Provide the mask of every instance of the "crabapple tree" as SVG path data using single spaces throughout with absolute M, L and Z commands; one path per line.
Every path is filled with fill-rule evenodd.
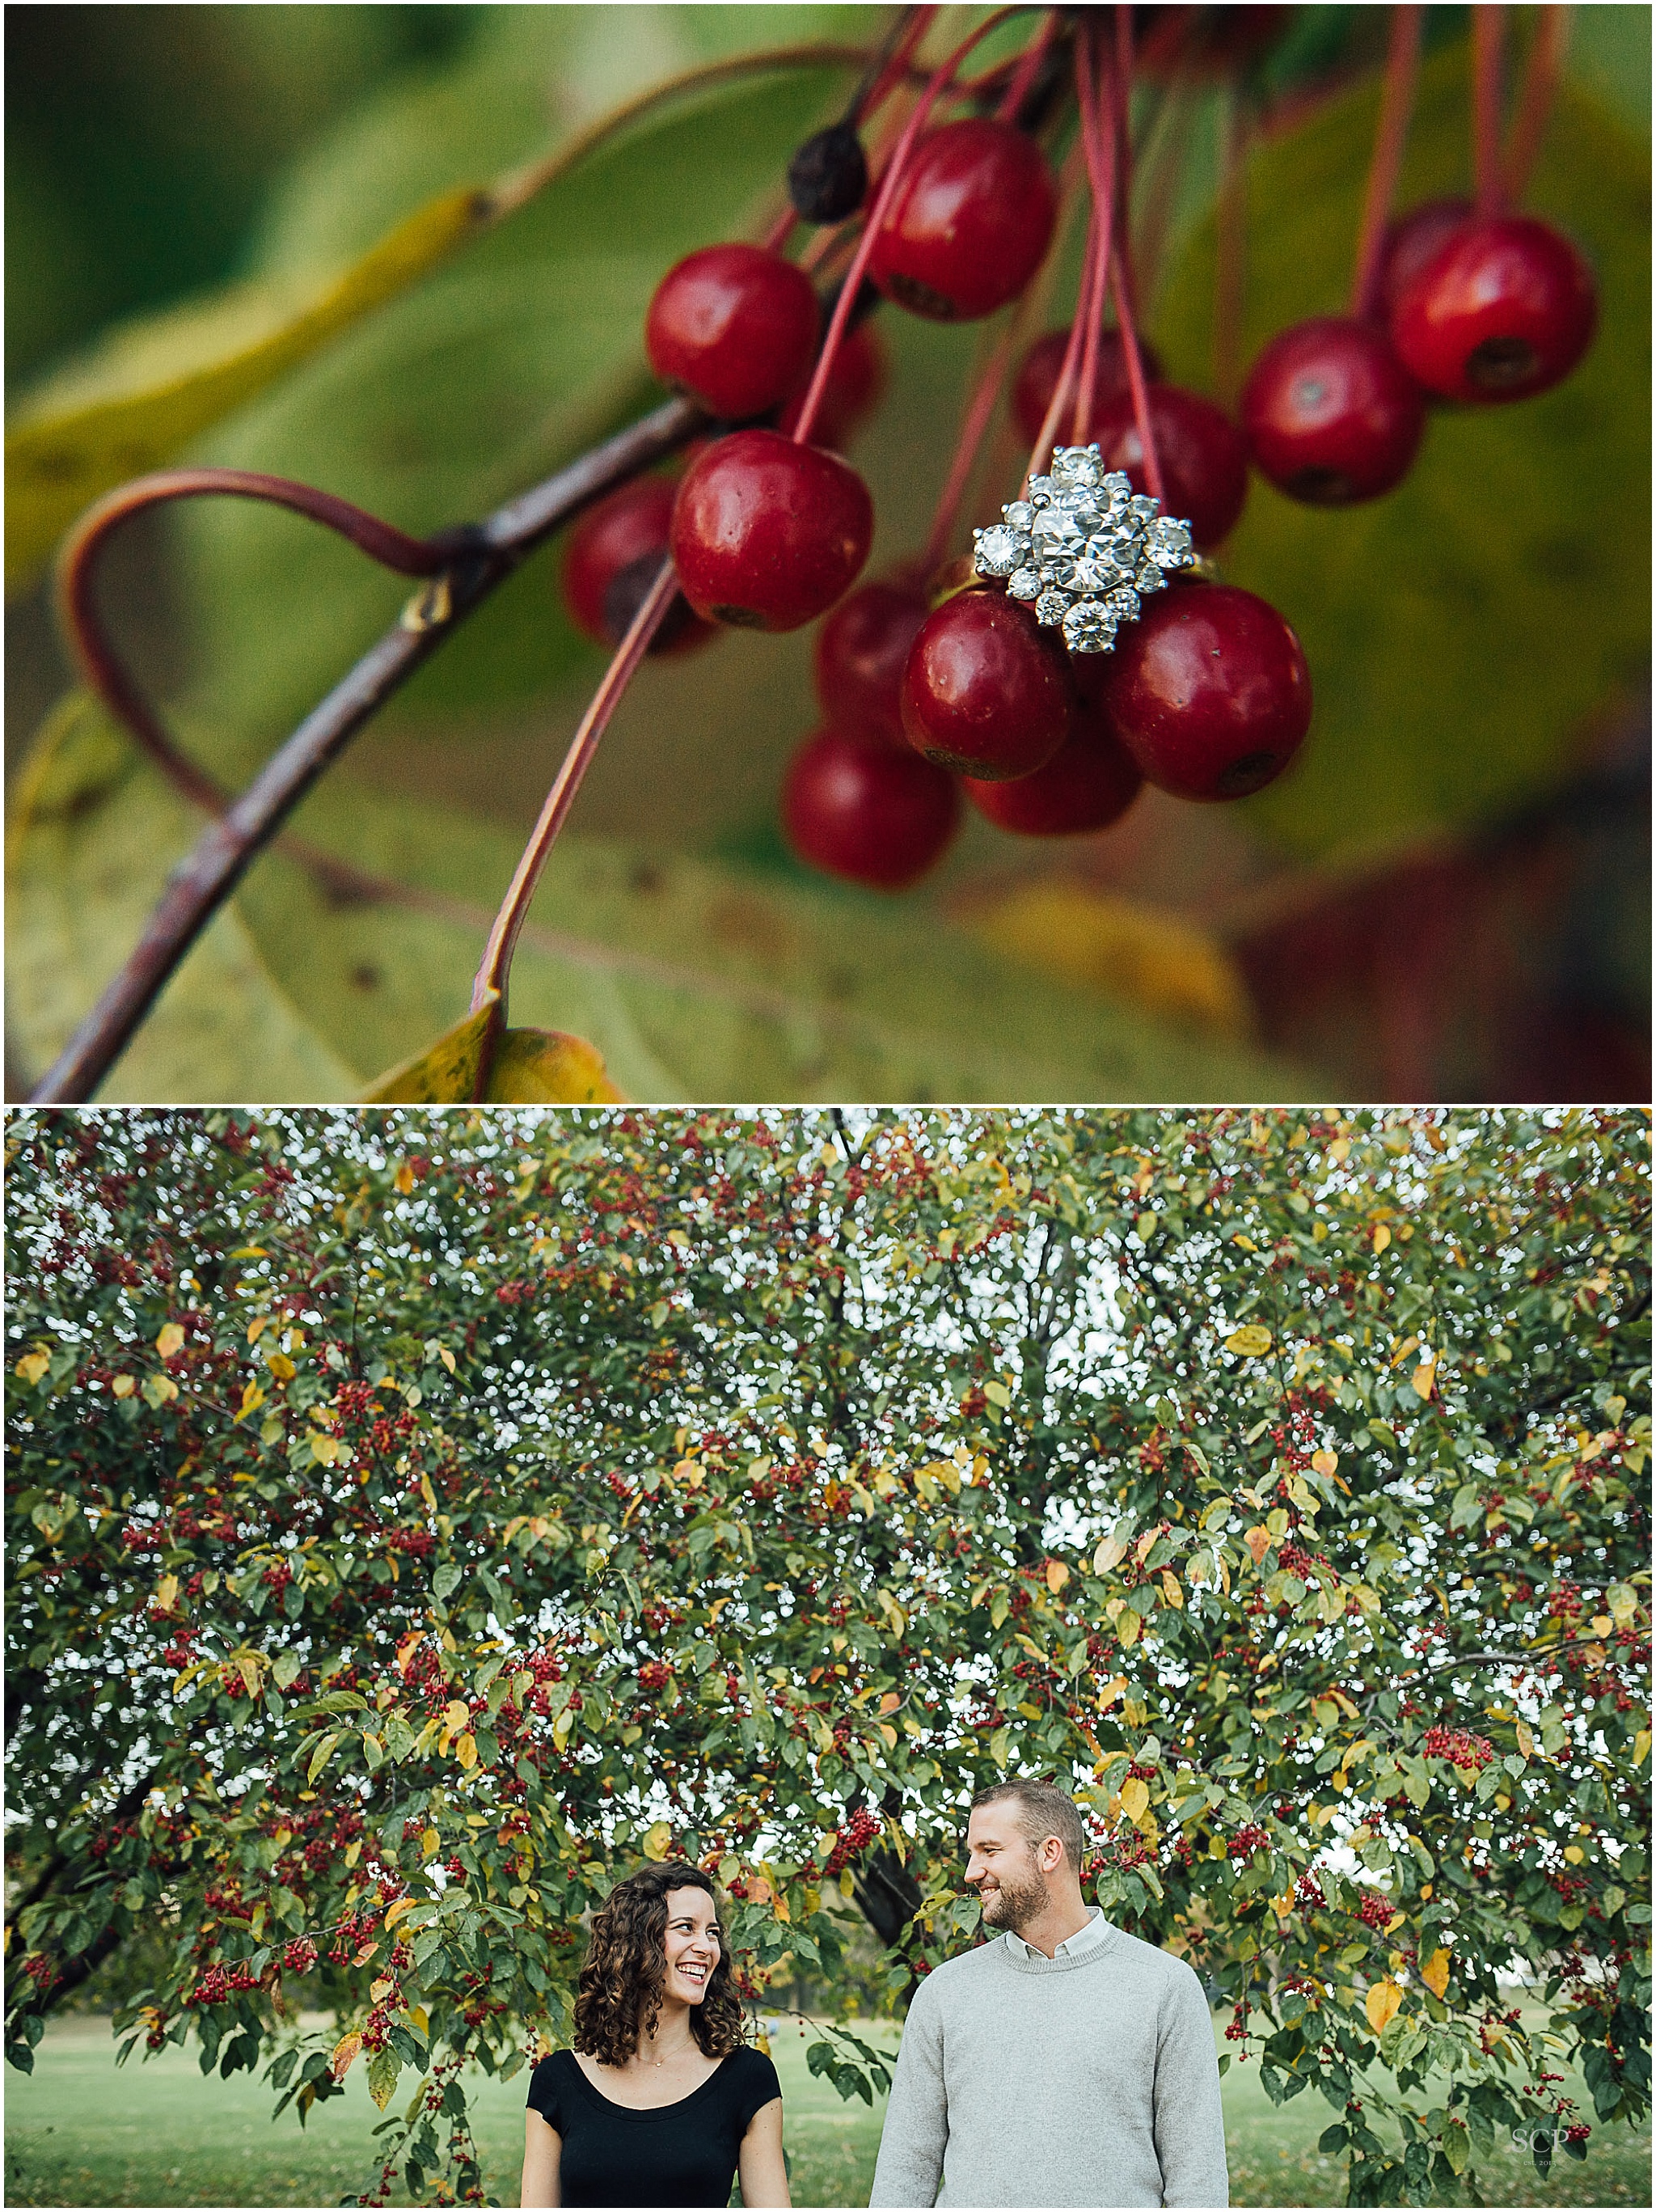
M 686 1852 L 719 1875 L 744 1995 L 786 1971 L 828 1988 L 859 1917 L 886 1946 L 889 2002 L 980 1930 L 960 1849 L 972 1792 L 1010 1772 L 1052 1775 L 1076 1791 L 1092 1833 L 1087 1887 L 1117 1922 L 1190 1958 L 1225 2009 L 1226 2063 L 1253 2063 L 1274 2100 L 1320 2092 L 1358 2203 L 1470 2191 L 1497 2124 L 1522 2121 L 1584 2156 L 1591 2128 L 1647 2110 L 1647 1137 L 1631 1113 L 583 1111 L 20 1114 L 9 1127 L 10 2059 L 27 2069 L 51 2008 L 139 1932 L 165 1966 L 116 2015 L 124 2051 L 193 2043 L 205 2069 L 258 2069 L 300 2117 L 362 2062 L 388 2137 L 365 2201 L 482 2197 L 464 2110 L 468 2064 L 508 2075 L 567 2029 L 583 1913 L 639 1857 Z M 870 2094 L 878 2059 L 844 2033 L 814 2047 L 842 2092 Z M 1560 2108 L 1552 2058 L 1580 2053 L 1595 2113 Z M 1514 1976 L 1546 2009 L 1544 2030 L 1520 2021 Z

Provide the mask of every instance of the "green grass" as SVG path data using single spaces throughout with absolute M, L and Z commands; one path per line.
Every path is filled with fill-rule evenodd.
M 33 2076 L 7 2075 L 5 2123 L 5 2197 L 9 2204 L 328 2206 L 358 2191 L 376 2163 L 372 2130 L 378 2120 L 360 2064 L 351 2071 L 346 2096 L 318 2108 L 302 2132 L 288 2113 L 271 2125 L 272 2094 L 243 2075 L 204 2081 L 192 2056 L 174 2051 L 117 2073 L 106 2021 L 81 2015 L 52 2023 L 39 2049 Z M 1338 2203 L 1345 2192 L 1342 2162 L 1316 2152 L 1317 2136 L 1337 2116 L 1313 2090 L 1278 2108 L 1269 2104 L 1253 2065 L 1231 2068 L 1223 2082 L 1233 2204 L 1293 2206 Z M 805 2038 L 786 2027 L 772 2046 L 784 2087 L 794 2202 L 803 2206 L 865 2204 L 878 2143 L 881 2111 L 841 2101 L 830 2086 L 806 2072 Z M 1558 2157 L 1544 2183 L 1526 2153 L 1501 2148 L 1479 2171 L 1484 2199 L 1504 2205 L 1650 2204 L 1651 2136 L 1648 2124 L 1636 2132 L 1598 2128 L 1586 2163 Z M 501 2204 L 515 2204 L 522 2149 L 525 2075 L 505 2085 L 476 2075 L 470 2086 L 488 2194 Z M 1588 2116 L 1592 2102 L 1577 2078 L 1562 2086 Z

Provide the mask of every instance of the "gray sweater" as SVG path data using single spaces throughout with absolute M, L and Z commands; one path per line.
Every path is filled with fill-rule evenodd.
M 1111 1925 L 1106 1941 L 1075 1956 L 1019 1957 L 1002 1937 L 947 1961 L 920 1984 L 906 2021 L 870 2202 L 873 2207 L 1226 2207 L 1228 2188 L 1219 2075 L 1208 2006 L 1198 1976 L 1187 1963 Z

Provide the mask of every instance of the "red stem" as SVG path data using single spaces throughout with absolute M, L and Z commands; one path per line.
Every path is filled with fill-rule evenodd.
M 1360 226 L 1350 295 L 1350 314 L 1366 319 L 1376 312 L 1379 277 L 1386 229 L 1394 199 L 1416 93 L 1422 17 L 1420 5 L 1398 5 L 1392 11 L 1389 50 L 1380 113 Z
M 1130 224 L 1131 209 L 1127 181 L 1131 168 L 1131 99 L 1134 72 L 1134 47 L 1131 7 L 1117 3 L 1113 12 L 1115 40 L 1115 139 L 1121 167 L 1121 222 L 1124 236 Z
M 1526 61 L 1526 73 L 1510 133 L 1502 172 L 1503 195 L 1507 204 L 1522 200 L 1542 144 L 1562 70 L 1569 31 L 1569 9 L 1562 5 L 1543 7 Z
M 1045 54 L 1056 33 L 1059 18 L 1056 9 L 1048 10 L 1035 37 L 1021 56 L 994 118 L 1004 125 L 1015 123 Z
M 954 459 L 934 516 L 931 530 L 918 565 L 922 577 L 929 577 L 945 557 L 962 500 L 1022 334 L 1021 318 L 1010 319 L 992 352 L 964 416 Z
M 72 530 L 59 556 L 57 581 L 59 612 L 65 632 L 90 689 L 183 795 L 208 811 L 221 815 L 230 802 L 227 792 L 178 750 L 124 667 L 104 629 L 93 595 L 98 564 L 107 539 L 121 524 L 151 507 L 195 496 L 219 495 L 275 503 L 333 530 L 384 566 L 405 575 L 431 576 L 452 562 L 454 547 L 411 537 L 341 498 L 306 485 L 260 472 L 202 467 L 161 471 L 132 480 L 90 507 Z
M 1082 271 L 1077 307 L 1057 383 L 1028 459 L 1019 496 L 1026 496 L 1030 479 L 1046 465 L 1060 421 L 1076 388 L 1085 328 L 1089 319 L 1098 312 L 1093 292 L 1093 277 L 1096 259 L 1097 212 L 1095 206 L 1090 214 L 1082 261 Z
M 913 9 L 909 24 L 864 98 L 858 104 L 854 116 L 851 118 L 859 127 L 880 106 L 907 71 L 910 59 L 937 12 L 937 5 L 922 5 Z
M 1474 167 L 1476 211 L 1481 218 L 1499 214 L 1502 202 L 1501 151 L 1501 118 L 1506 20 L 1505 5 L 1479 4 L 1472 11 L 1474 66 L 1473 101 L 1474 122 Z
M 1072 422 L 1072 439 L 1083 442 L 1083 426 L 1089 426 L 1095 397 L 1110 252 L 1113 240 L 1115 173 L 1114 145 L 1101 140 L 1099 108 L 1094 69 L 1094 39 L 1085 27 L 1075 43 L 1074 61 L 1081 137 L 1093 202 L 1094 219 L 1090 227 L 1077 322 L 1084 335 Z
M 470 1012 L 481 1012 L 499 993 L 499 1026 L 504 1026 L 512 958 L 537 883 L 608 725 L 676 593 L 677 581 L 670 560 L 664 560 L 654 582 L 634 616 L 573 737 L 492 927 L 474 983 Z
M 1118 247 L 1111 256 L 1116 310 L 1125 357 L 1136 422 L 1141 441 L 1148 491 L 1166 508 L 1165 486 L 1148 404 L 1148 390 L 1131 306 L 1130 287 L 1125 278 L 1121 252 Z
M 1084 63 L 1077 76 L 1083 134 L 1096 205 L 1101 211 L 1101 235 L 1107 240 L 1109 271 L 1149 492 L 1165 505 L 1164 483 L 1148 405 L 1147 386 L 1137 331 L 1130 277 L 1118 234 L 1111 176 L 1113 149 L 1101 137 L 1101 108 L 1109 114 L 1113 127 L 1117 112 L 1113 71 L 1107 55 L 1101 50 L 1097 57 L 1102 83 L 1095 86 L 1089 63 Z M 1120 205 L 1125 207 L 1131 191 L 1130 152 L 1120 149 Z M 1091 48 L 1095 43 L 1083 23 L 1081 42 Z
M 1246 307 L 1247 234 L 1246 164 L 1249 119 L 1245 88 L 1234 82 L 1226 87 L 1222 96 L 1222 164 L 1216 214 L 1216 248 L 1212 348 L 1215 391 L 1226 409 L 1234 407 L 1241 377 L 1242 329 Z
M 839 298 L 792 434 L 795 442 L 808 442 L 880 228 L 893 202 L 914 144 L 934 105 L 951 82 L 965 56 L 991 32 L 1020 9 L 1010 6 L 998 10 L 955 49 L 929 81 L 893 152 L 870 207 L 857 250 L 841 286 Z

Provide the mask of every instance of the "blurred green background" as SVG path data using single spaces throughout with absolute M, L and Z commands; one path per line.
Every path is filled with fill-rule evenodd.
M 1374 1097 L 1644 1097 L 1647 1092 L 1648 9 L 1574 9 L 1567 84 L 1534 201 L 1585 239 L 1606 284 L 1604 335 L 1576 380 L 1529 407 L 1438 417 L 1416 477 L 1392 500 L 1338 517 L 1293 508 L 1257 483 L 1227 571 L 1283 605 L 1312 655 L 1319 718 L 1301 771 L 1246 807 L 1192 810 L 1149 794 L 1116 832 L 1060 844 L 1001 839 L 974 822 L 937 884 L 895 907 L 807 880 L 779 848 L 773 796 L 790 747 L 810 728 L 809 638 L 728 637 L 694 661 L 647 668 L 620 715 L 583 798 L 567 871 L 549 879 L 544 915 L 642 963 L 689 951 L 713 996 L 526 965 L 525 1017 L 588 1028 L 634 1095 L 1261 1095 L 1330 1079 Z M 867 46 L 889 11 L 859 7 L 92 7 L 7 11 L 7 368 L 13 411 L 112 328 L 240 281 L 302 290 L 350 261 L 430 195 L 541 155 L 639 91 L 724 54 L 804 40 Z M 792 142 L 842 95 L 849 74 L 822 68 L 683 109 L 579 173 L 197 441 L 197 457 L 307 475 L 419 528 L 479 511 L 647 401 L 637 325 L 654 276 L 689 245 L 752 225 Z M 346 758 L 311 827 L 488 909 L 601 662 L 561 617 L 555 548 L 536 558 Z M 111 550 L 104 601 L 144 681 L 220 774 L 241 777 L 394 611 L 403 593 L 301 526 L 224 502 L 127 531 Z M 272 862 L 257 872 L 229 935 L 198 955 L 111 1096 L 343 1096 L 455 1012 L 476 930 L 322 917 Z M 1349 259 L 1386 9 L 1289 9 L 1255 92 L 1313 118 L 1255 161 L 1250 210 L 1250 346 L 1283 321 L 1334 304 Z M 90 740 L 70 774 L 83 835 L 33 846 L 11 994 L 14 1097 L 118 958 L 191 822 L 161 795 L 106 792 Z M 886 314 L 893 392 L 852 453 L 875 491 L 881 528 L 870 574 L 922 534 L 980 332 Z M 1192 102 L 1175 240 L 1151 324 L 1175 374 L 1206 384 L 1216 101 Z M 1463 179 L 1465 9 L 1428 10 L 1428 75 L 1404 198 Z M 11 771 L 69 676 L 40 586 L 8 606 L 7 701 Z M 695 867 L 659 913 L 632 895 L 640 848 Z M 729 994 L 773 981 L 805 1010 L 773 1037 Z M 984 937 L 1041 978 L 1012 987 L 949 947 Z M 325 976 L 295 953 L 325 927 L 338 953 Z M 820 1009 L 834 1002 L 865 1030 L 847 1043 Z

